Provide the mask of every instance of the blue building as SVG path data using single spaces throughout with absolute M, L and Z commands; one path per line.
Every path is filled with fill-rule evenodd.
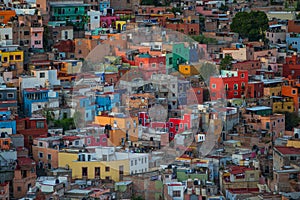
M 47 104 L 49 102 L 49 98 L 48 94 L 49 90 L 47 89 L 42 88 L 40 89 L 31 88 L 29 89 L 24 89 L 22 99 L 23 97 L 23 108 L 24 114 L 29 117 L 33 116 L 32 115 L 32 112 L 38 109 L 42 109 L 40 108 L 36 108 L 32 105 L 35 103 Z M 41 105 L 36 105 L 39 106 Z
M 95 103 L 96 105 L 96 115 L 101 115 L 99 114 L 103 111 L 112 111 L 110 110 L 114 107 L 118 107 L 119 106 L 120 98 L 120 94 L 115 92 L 105 93 L 97 92 L 96 95 Z
M 16 134 L 16 121 L 12 116 L 11 111 L 7 109 L 1 109 L 0 112 L 0 133 L 5 132 L 9 134 Z
M 95 113 L 95 106 L 94 101 L 95 101 L 93 97 L 79 96 L 77 97 L 76 97 L 79 107 L 77 107 L 78 111 L 83 115 L 84 115 L 83 118 L 85 122 L 90 122 L 94 121 Z
M 291 49 L 289 48 L 296 49 L 298 53 L 300 50 L 300 34 L 292 33 L 287 33 L 286 37 L 287 49 L 287 50 Z
M 100 1 L 99 6 L 99 11 L 102 12 L 106 9 L 109 8 L 110 8 L 110 1 L 107 1 L 103 0 L 105 1 Z

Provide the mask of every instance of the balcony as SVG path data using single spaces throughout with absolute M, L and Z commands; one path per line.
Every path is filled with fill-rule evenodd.
M 42 27 L 31 27 L 31 31 L 32 33 L 43 32 L 44 30 L 44 28 Z

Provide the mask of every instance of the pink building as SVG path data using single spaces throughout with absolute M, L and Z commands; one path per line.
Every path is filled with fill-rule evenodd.
M 102 28 L 108 28 L 112 25 L 113 28 L 115 26 L 115 22 L 121 18 L 117 16 L 101 16 L 100 19 L 100 24 Z
M 43 48 L 43 34 L 44 28 L 42 27 L 31 27 L 30 32 L 31 30 L 31 48 Z

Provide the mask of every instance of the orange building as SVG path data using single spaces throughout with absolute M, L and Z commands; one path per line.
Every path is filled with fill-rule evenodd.
M 11 145 L 11 138 L 0 138 L 0 149 L 3 150 L 9 150 Z
M 101 126 L 105 126 L 109 125 L 111 128 L 107 134 L 108 139 L 114 144 L 118 144 L 120 140 L 118 140 L 122 137 L 124 141 L 130 141 L 134 142 L 138 141 L 138 117 L 131 116 L 127 116 L 122 113 L 113 113 L 109 114 L 105 113 L 103 115 L 97 116 L 95 117 L 95 121 L 94 123 L 99 125 Z M 122 139 L 121 140 L 122 143 Z
M 50 169 L 54 168 L 58 168 L 58 154 L 60 142 L 60 138 L 59 136 L 57 137 L 37 138 L 33 140 L 33 144 L 32 149 L 33 159 L 37 162 L 39 167 L 42 168 L 46 168 Z
M 282 86 L 282 91 L 281 91 L 283 96 L 292 97 L 294 102 L 294 106 L 296 109 L 297 112 L 299 108 L 299 102 L 298 98 L 299 94 L 298 93 L 298 89 L 300 86 L 300 84 L 297 88 L 297 85 L 295 81 L 296 80 L 293 80 L 288 78 L 284 80 L 284 84 Z
M 17 159 L 17 163 L 18 163 L 14 173 L 13 184 L 13 197 L 17 199 L 19 199 L 25 196 L 26 196 L 28 189 L 34 187 L 35 185 L 37 176 L 36 175 L 36 164 L 33 159 L 22 157 Z
M 11 18 L 16 16 L 16 14 L 15 10 L 0 10 L 0 23 L 7 24 L 11 19 Z

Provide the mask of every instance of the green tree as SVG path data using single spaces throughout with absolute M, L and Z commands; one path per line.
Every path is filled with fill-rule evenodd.
M 281 113 L 285 115 L 285 129 L 288 131 L 292 131 L 293 129 L 294 128 L 298 126 L 300 122 L 300 119 L 298 115 L 296 114 L 298 113 L 292 112 L 294 113 L 286 112 Z
M 298 0 L 296 4 L 296 8 L 295 9 L 296 11 L 300 11 L 300 1 Z M 298 15 L 299 15 L 299 14 L 298 13 Z
M 72 118 L 62 118 L 64 119 L 56 120 L 54 122 L 54 126 L 58 128 L 63 128 L 63 131 L 74 129 L 76 128 L 74 121 L 74 119 Z
M 234 60 L 231 55 L 225 55 L 225 58 L 222 59 L 220 63 L 220 70 L 231 70 L 232 66 L 232 61 Z
M 239 33 L 239 35 L 243 38 L 248 38 L 250 42 L 251 41 L 258 41 L 259 39 L 263 39 L 266 37 L 265 36 L 264 32 L 268 29 L 269 25 L 268 24 L 268 20 L 267 16 L 264 12 L 260 11 L 251 11 L 250 13 L 246 12 L 240 12 L 235 15 L 230 26 L 231 30 L 234 32 Z
M 214 38 L 208 38 L 201 34 L 196 36 L 191 36 L 192 39 L 200 43 L 201 44 L 216 44 L 219 42 Z

